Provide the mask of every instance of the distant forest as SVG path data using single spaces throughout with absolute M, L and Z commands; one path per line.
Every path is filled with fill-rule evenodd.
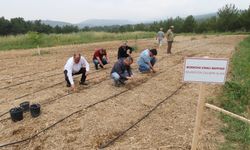
M 31 21 L 26 21 L 22 18 L 13 18 L 8 20 L 3 17 L 0 18 L 0 35 L 3 36 L 10 35 L 25 34 L 28 32 L 33 32 L 49 34 L 52 33 L 68 33 L 84 31 L 100 31 L 116 33 L 119 32 L 147 31 L 151 31 L 155 32 L 159 30 L 159 28 L 163 27 L 165 31 L 172 25 L 175 26 L 175 33 L 196 33 L 219 32 L 234 32 L 238 31 L 249 32 L 250 30 L 250 7 L 246 10 L 240 10 L 233 4 L 228 4 L 218 10 L 217 15 L 206 19 L 196 19 L 191 15 L 184 18 L 178 17 L 160 21 L 156 21 L 152 23 L 142 24 L 144 23 L 133 25 L 122 25 L 95 27 L 85 27 L 80 29 L 76 26 L 71 25 L 67 25 L 62 27 L 56 26 L 54 27 L 41 23 L 41 20 Z

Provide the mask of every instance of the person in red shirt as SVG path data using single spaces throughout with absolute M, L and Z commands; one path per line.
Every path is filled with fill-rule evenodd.
M 95 50 L 95 52 L 93 58 L 93 62 L 95 66 L 95 69 L 98 70 L 98 65 L 102 68 L 104 68 L 104 64 L 105 65 L 109 63 L 109 58 L 107 54 L 106 49 L 102 48 L 100 49 Z

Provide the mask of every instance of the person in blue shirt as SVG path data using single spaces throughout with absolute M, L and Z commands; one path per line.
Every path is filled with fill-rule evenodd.
M 152 71 L 154 73 L 156 72 L 154 68 L 154 66 L 156 62 L 156 57 L 155 57 L 157 54 L 157 50 L 155 49 L 145 49 L 147 50 L 143 50 L 140 55 L 138 59 L 137 63 L 139 67 L 139 71 L 142 73 L 147 73 Z

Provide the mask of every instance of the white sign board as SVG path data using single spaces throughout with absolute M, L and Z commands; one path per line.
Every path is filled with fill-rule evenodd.
M 187 58 L 185 59 L 184 72 L 184 82 L 193 82 L 212 83 L 218 83 L 222 84 L 225 82 L 228 66 L 228 59 L 222 59 L 204 58 Z

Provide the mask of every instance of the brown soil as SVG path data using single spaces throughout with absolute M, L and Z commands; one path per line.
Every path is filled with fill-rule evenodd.
M 186 56 L 206 56 L 218 58 L 230 58 L 235 47 L 246 36 L 236 36 L 195 36 L 195 39 L 189 36 L 178 36 L 173 46 L 173 55 L 166 55 L 166 45 L 159 50 L 158 61 L 156 65 L 157 74 L 141 74 L 137 71 L 137 67 L 136 63 L 133 64 L 135 79 L 128 82 L 126 86 L 118 88 L 113 86 L 109 76 L 112 65 L 107 65 L 106 69 L 95 71 L 91 60 L 94 48 L 103 47 L 107 48 L 113 64 L 116 60 L 117 50 L 122 41 L 106 42 L 89 44 L 75 45 L 41 49 L 45 53 L 40 56 L 36 55 L 36 50 L 23 50 L 4 52 L 0 52 L 0 61 L 2 65 L 0 67 L 1 79 L 0 88 L 0 115 L 7 111 L 12 107 L 17 106 L 24 101 L 29 101 L 32 103 L 40 103 L 42 108 L 42 114 L 37 118 L 32 118 L 28 112 L 24 116 L 24 120 L 14 123 L 9 118 L 9 114 L 0 117 L 0 145 L 24 139 L 29 137 L 42 130 L 75 111 L 81 110 L 58 124 L 26 142 L 21 143 L 2 148 L 5 149 L 98 149 L 98 146 L 114 138 L 120 134 L 149 111 L 163 99 L 168 96 L 182 84 L 183 61 Z M 134 127 L 127 132 L 106 149 L 190 149 L 194 126 L 199 85 L 195 84 L 187 84 L 176 94 L 161 105 L 147 117 Z M 89 84 L 88 86 L 80 86 L 78 93 L 71 93 L 65 85 L 63 73 L 63 67 L 66 61 L 74 52 L 81 52 L 87 59 L 91 65 L 91 72 L 87 79 Z M 223 136 L 219 131 L 222 125 L 215 112 L 206 109 L 202 124 L 201 138 L 199 142 L 199 149 L 216 149 L 224 140 Z M 152 39 L 137 40 L 138 50 L 133 54 L 134 58 L 138 57 L 140 50 L 154 47 L 156 42 Z M 207 100 L 214 99 L 216 94 L 220 89 L 221 85 L 206 85 L 206 94 Z M 95 105 L 91 105 L 105 99 L 107 100 Z M 135 45 L 134 41 L 129 41 L 129 45 Z M 78 83 L 79 77 L 75 78 Z

